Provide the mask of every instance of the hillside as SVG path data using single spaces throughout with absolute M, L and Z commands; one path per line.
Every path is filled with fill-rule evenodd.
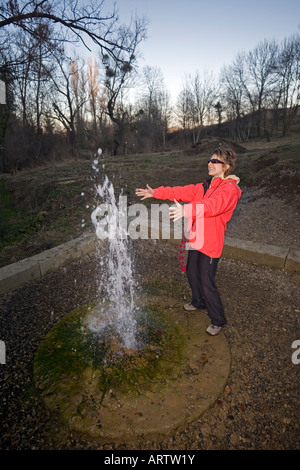
M 0 267 L 38 253 L 77 237 L 84 232 L 93 230 L 90 217 L 93 205 L 97 204 L 95 186 L 102 183 L 105 173 L 114 184 L 116 198 L 121 192 L 128 197 L 128 204 L 140 202 L 135 195 L 135 187 L 144 187 L 148 182 L 149 186 L 194 184 L 203 180 L 207 174 L 207 161 L 215 147 L 219 145 L 219 138 L 209 138 L 201 140 L 195 147 L 178 151 L 120 156 L 116 157 L 104 156 L 98 165 L 99 173 L 92 168 L 94 157 L 89 160 L 79 160 L 24 170 L 12 175 L 0 174 L 1 209 L 0 224 Z M 269 141 L 256 139 L 240 145 L 227 141 L 223 144 L 231 147 L 238 153 L 238 161 L 235 173 L 241 178 L 240 185 L 243 195 L 228 229 L 228 235 L 274 245 L 299 248 L 299 227 L 300 137 L 289 137 Z M 148 200 L 144 202 L 148 206 L 154 201 Z

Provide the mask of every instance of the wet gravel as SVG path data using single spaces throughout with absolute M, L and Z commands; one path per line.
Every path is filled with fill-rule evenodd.
M 292 343 L 300 338 L 300 276 L 271 268 L 234 260 L 222 258 L 218 267 L 217 282 L 224 304 L 228 322 L 224 330 L 232 355 L 231 371 L 227 385 L 213 406 L 185 430 L 158 442 L 137 442 L 134 449 L 191 450 L 214 449 L 257 450 L 261 449 L 290 450 L 300 448 L 300 402 L 299 397 L 300 365 L 292 362 Z M 75 262 L 68 266 L 48 275 L 38 282 L 34 281 L 10 293 L 0 296 L 0 338 L 6 344 L 6 364 L 0 364 L 0 394 L 1 450 L 21 450 L 126 449 L 126 445 L 116 445 L 110 442 L 96 442 L 91 439 L 61 431 L 55 417 L 49 415 L 40 399 L 33 382 L 33 363 L 35 354 L 40 342 L 57 321 L 76 307 L 95 298 L 97 290 L 95 275 L 98 269 L 97 258 L 93 255 Z M 134 250 L 135 254 L 136 278 L 141 283 L 159 279 L 178 287 L 175 294 L 182 303 L 189 299 L 189 290 L 186 278 L 178 269 L 178 247 L 162 241 L 141 240 L 135 242 Z M 170 294 L 165 286 L 166 297 Z

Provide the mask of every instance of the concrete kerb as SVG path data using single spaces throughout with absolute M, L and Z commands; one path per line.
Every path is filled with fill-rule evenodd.
M 33 280 L 40 279 L 48 273 L 54 271 L 95 250 L 98 240 L 95 233 L 87 233 L 78 238 L 34 256 L 0 268 L 0 294 L 9 292 Z M 222 256 L 233 259 L 242 260 L 255 264 L 264 265 L 292 272 L 300 272 L 300 251 L 282 248 L 275 246 L 255 243 L 251 241 L 228 237 L 225 237 L 225 242 Z M 163 239 L 167 242 L 179 245 L 180 239 L 172 237 L 166 239 L 163 233 L 156 232 L 155 237 Z
M 290 250 L 286 258 L 284 269 L 290 272 L 300 272 L 300 250 Z
M 252 263 L 269 266 L 281 269 L 286 269 L 286 262 L 289 251 L 288 249 L 270 245 L 266 245 L 252 242 L 252 241 L 233 238 L 226 238 L 222 256 L 230 258 L 244 260 Z
M 2 294 L 13 290 L 19 287 L 25 283 L 33 280 L 40 279 L 48 273 L 68 264 L 77 259 L 95 250 L 97 241 L 96 235 L 91 233 L 92 234 L 85 234 L 78 238 L 70 241 L 29 258 L 26 258 L 17 262 L 6 266 L 0 269 L 0 294 Z

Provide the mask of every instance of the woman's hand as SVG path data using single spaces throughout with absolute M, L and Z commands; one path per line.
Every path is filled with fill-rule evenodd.
M 169 208 L 170 214 L 170 218 L 173 219 L 174 222 L 184 217 L 184 206 L 180 204 L 174 199 L 174 201 L 176 205 Z
M 154 191 L 147 183 L 147 189 L 141 189 L 137 188 L 135 192 L 137 196 L 141 197 L 141 200 L 148 198 L 151 198 L 153 195 Z

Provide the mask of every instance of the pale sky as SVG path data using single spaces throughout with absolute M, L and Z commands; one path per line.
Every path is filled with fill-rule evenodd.
M 265 39 L 275 39 L 279 41 L 300 31 L 300 0 L 216 0 L 212 1 L 204 0 L 117 0 L 118 9 L 121 22 L 128 23 L 132 15 L 136 13 L 140 17 L 145 16 L 148 20 L 148 39 L 142 43 L 140 49 L 143 57 L 138 66 L 150 65 L 161 69 L 167 87 L 174 101 L 177 97 L 187 74 L 194 74 L 197 70 L 201 73 L 205 70 L 214 72 L 216 76 L 223 65 L 230 65 L 238 52 L 252 50 L 261 41 Z M 106 6 L 111 2 L 107 0 Z

